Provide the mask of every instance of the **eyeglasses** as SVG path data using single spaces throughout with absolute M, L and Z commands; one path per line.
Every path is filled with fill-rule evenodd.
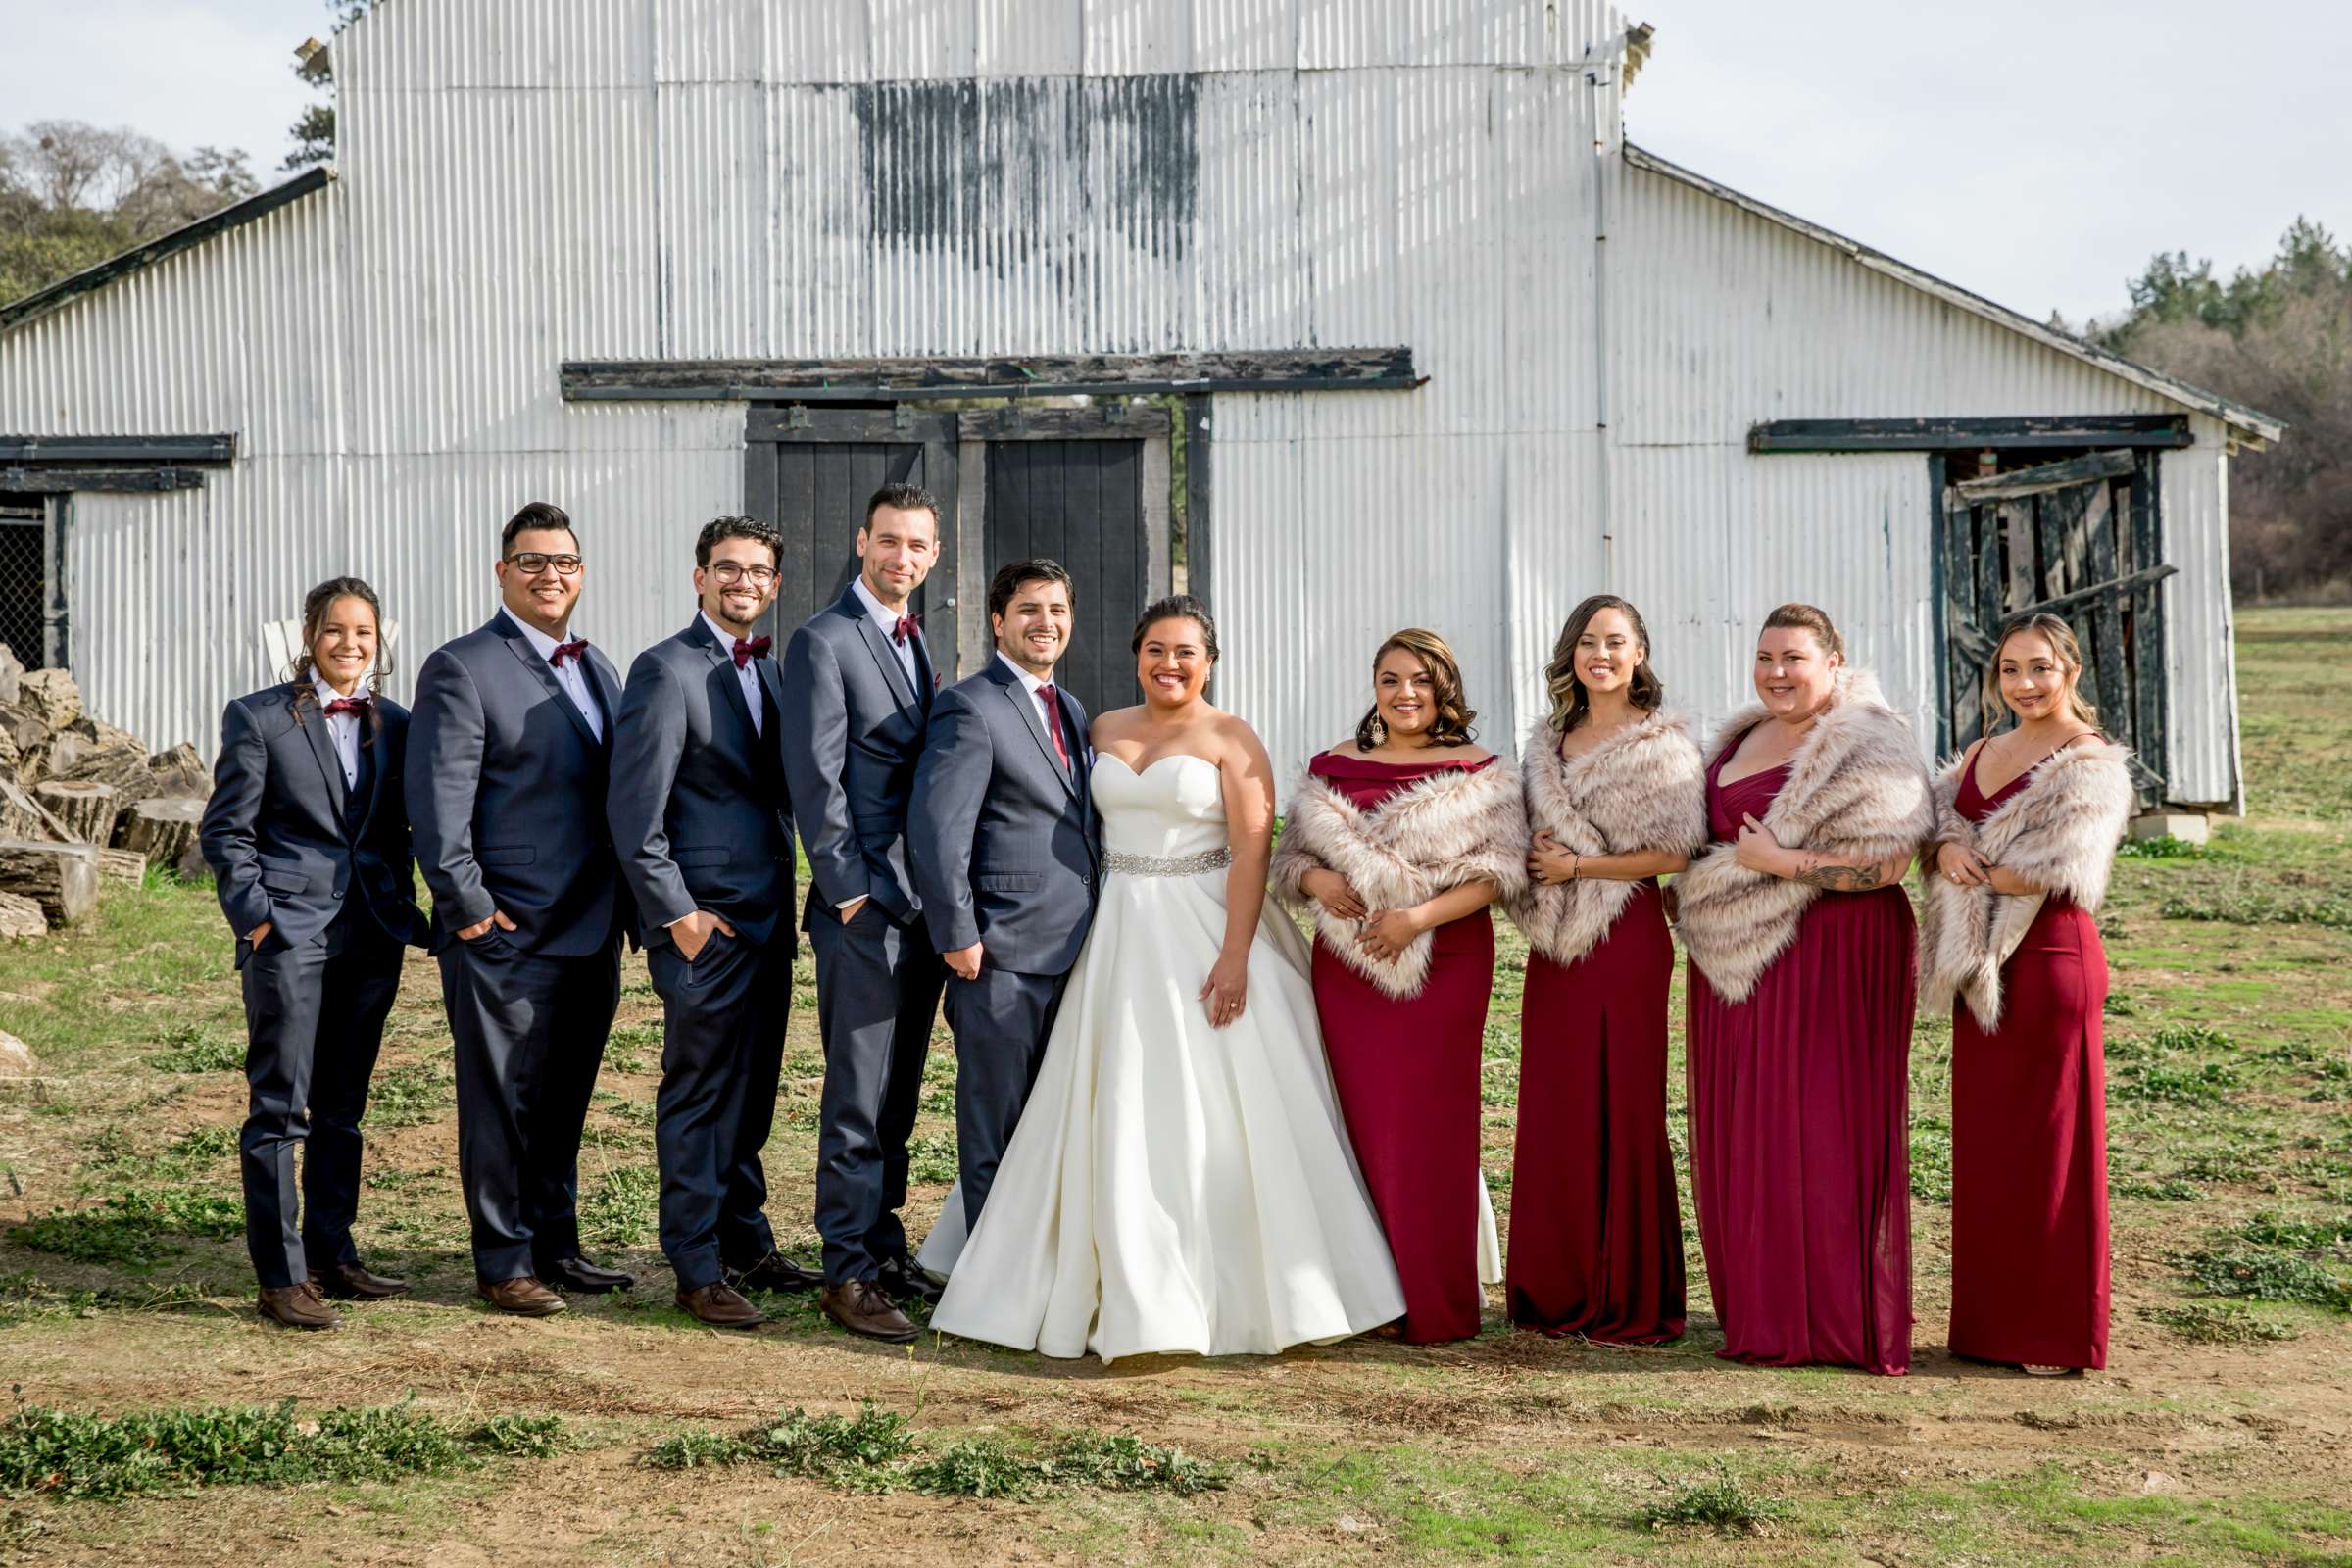
M 720 585 L 732 585 L 740 581 L 747 581 L 755 587 L 764 588 L 776 579 L 779 574 L 775 567 L 759 564 L 746 564 L 731 561 L 719 561 L 704 569 Z
M 552 566 L 558 575 L 565 577 L 576 576 L 580 571 L 583 564 L 582 557 L 572 554 L 553 555 L 535 552 L 525 552 L 507 557 L 506 562 L 526 576 L 536 576 Z

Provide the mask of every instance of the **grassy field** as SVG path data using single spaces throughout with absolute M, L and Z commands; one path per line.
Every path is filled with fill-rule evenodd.
M 2238 650 L 2252 815 L 2220 825 L 2209 851 L 2128 857 L 2102 920 L 2116 976 L 2108 1012 L 2116 1304 L 2110 1371 L 2060 1383 L 1954 1361 L 1941 1351 L 1948 1288 L 1947 1025 L 1922 1023 L 1912 1056 L 1918 1344 L 1908 1379 L 1723 1363 L 1693 1240 L 1691 1336 L 1667 1349 L 1619 1349 L 1511 1333 L 1493 1309 L 1478 1341 L 1431 1349 L 1365 1342 L 1262 1360 L 1062 1364 L 933 1338 L 906 1350 L 851 1340 L 792 1298 L 752 1337 L 706 1331 L 674 1310 L 654 1237 L 659 1004 L 633 962 L 583 1154 L 584 1217 L 594 1256 L 636 1268 L 642 1286 L 542 1324 L 490 1317 L 473 1303 L 455 1162 L 451 1056 L 430 963 L 412 962 L 374 1087 L 360 1243 L 372 1263 L 419 1282 L 413 1299 L 352 1310 L 345 1333 L 296 1336 L 257 1320 L 239 1232 L 233 1147 L 243 1102 L 238 991 L 210 893 L 172 885 L 110 895 L 100 916 L 66 937 L 0 950 L 0 1026 L 33 1045 L 41 1076 L 0 1081 L 0 1379 L 16 1389 L 0 1434 L 0 1560 L 244 1563 L 262 1554 L 355 1563 L 586 1562 L 1534 1561 L 2352 1564 L 2352 611 L 2269 611 L 2245 615 Z M 780 1230 L 807 1236 L 819 1072 L 811 981 L 804 960 L 771 1168 Z M 1489 1037 L 1487 1172 L 1507 1205 L 1519 957 L 1508 946 Z M 952 1057 L 940 1050 L 925 1103 L 913 1209 L 926 1220 L 953 1174 Z

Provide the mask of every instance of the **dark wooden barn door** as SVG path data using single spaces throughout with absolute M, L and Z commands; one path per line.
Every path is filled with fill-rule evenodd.
M 985 548 L 990 574 L 1007 564 L 1042 557 L 1058 561 L 1073 576 L 1076 631 L 1055 679 L 1095 713 L 1139 702 L 1129 646 L 1134 620 L 1149 602 L 1150 572 L 1144 514 L 1144 443 L 1142 439 L 999 440 L 988 443 Z
M 870 496 L 885 483 L 913 483 L 930 490 L 941 505 L 941 554 L 912 606 L 918 616 L 938 609 L 949 612 L 925 621 L 926 636 L 942 673 L 955 675 L 955 539 L 956 509 L 956 454 L 954 416 L 886 410 L 838 410 L 754 406 L 747 424 L 745 497 L 746 513 L 777 527 L 784 537 L 781 582 L 766 629 L 782 643 L 803 621 L 839 596 L 858 572 L 855 539 Z
M 1946 626 L 1941 743 L 1949 756 L 2012 720 L 1984 676 L 2001 623 L 2020 612 L 2047 610 L 2068 619 L 2084 654 L 2082 691 L 2097 708 L 2101 726 L 2110 737 L 2133 749 L 2143 800 L 2162 799 L 2166 726 L 2163 631 L 2157 585 L 2179 568 L 2162 563 L 2156 500 L 2157 452 L 2118 449 L 2045 463 L 2047 452 L 2033 453 L 2032 466 L 1999 472 L 1998 455 L 1980 477 L 1957 478 L 1958 457 L 1932 460 L 1945 466 L 1938 543 Z

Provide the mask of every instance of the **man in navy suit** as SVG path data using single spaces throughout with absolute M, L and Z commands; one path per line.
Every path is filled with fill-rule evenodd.
M 201 824 L 201 845 L 233 933 L 249 1024 L 249 1112 L 239 1140 L 249 1249 L 260 1282 L 259 1310 L 281 1324 L 304 1329 L 333 1328 L 341 1321 L 321 1298 L 379 1299 L 405 1294 L 408 1283 L 374 1274 L 360 1262 L 351 1234 L 358 1204 L 366 1097 L 408 945 L 424 946 L 428 927 L 416 903 L 402 777 L 409 713 L 372 690 L 380 615 L 374 590 L 358 578 L 337 577 L 311 590 L 304 609 L 305 652 L 293 680 L 233 700 L 225 710 L 215 785 Z
M 1100 879 L 1100 825 L 1090 802 L 1088 715 L 1076 699 L 1054 684 L 1054 666 L 1066 650 L 1074 615 L 1069 573 L 1054 561 L 1035 560 L 1006 565 L 991 581 L 989 609 L 998 653 L 984 667 L 940 694 L 916 776 L 909 832 L 912 865 L 930 934 L 952 971 L 945 1004 L 957 1054 L 956 1111 L 960 1186 L 966 1226 L 976 1226 L 1002 1157 L 1036 1078 L 1064 985 L 1091 924 Z
M 751 633 L 777 591 L 781 539 L 771 527 L 749 516 L 721 516 L 704 527 L 696 546 L 697 615 L 684 630 L 641 654 L 631 667 L 618 718 L 607 817 L 639 916 L 653 983 L 664 1002 L 665 1033 L 657 1119 L 662 1245 L 677 1279 L 677 1303 L 703 1323 L 747 1328 L 765 1320 L 741 1291 L 807 1288 L 819 1278 L 777 1252 L 763 1208 L 767 1190 L 760 1154 L 770 1133 L 790 1007 L 797 938 L 788 918 L 794 888 L 793 824 L 784 773 L 782 706 L 769 638 Z
M 595 1266 L 580 1255 L 576 1202 L 578 1142 L 619 993 L 619 940 L 632 919 L 606 818 L 609 760 L 621 688 L 611 661 L 569 630 L 585 573 L 576 533 L 562 509 L 534 501 L 507 522 L 495 570 L 503 603 L 487 624 L 437 649 L 421 666 L 412 721 L 407 795 L 417 861 L 432 894 L 445 1004 L 456 1047 L 461 1176 L 469 1214 L 478 1293 L 501 1312 L 550 1316 L 565 1304 L 548 1286 L 602 1293 L 634 1283 L 627 1274 Z
M 911 1260 L 900 1215 L 907 1184 L 908 1144 L 945 970 L 924 933 L 904 852 L 907 804 L 937 679 L 923 634 L 908 608 L 937 556 L 937 503 L 918 487 L 893 483 L 872 496 L 855 541 L 860 571 L 837 601 L 804 623 L 789 640 L 784 670 L 785 761 L 796 818 L 812 873 L 804 925 L 812 939 L 826 1071 L 821 1101 L 815 1218 L 823 1243 L 823 1310 L 854 1333 L 894 1343 L 912 1341 L 916 1331 L 892 1298 L 937 1292 Z

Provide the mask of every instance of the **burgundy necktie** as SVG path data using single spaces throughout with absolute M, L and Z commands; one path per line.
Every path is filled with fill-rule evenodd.
M 904 647 L 908 637 L 919 634 L 919 625 L 916 617 L 901 616 L 897 621 L 893 635 L 894 644 Z
M 583 639 L 575 639 L 556 644 L 548 658 L 552 666 L 560 667 L 566 658 L 583 659 L 589 644 Z
M 1065 742 L 1056 689 L 1051 684 L 1042 684 L 1037 691 L 1038 699 L 1044 704 L 1050 735 L 1065 772 L 1071 768 L 1071 756 Z
M 766 635 L 750 639 L 736 639 L 733 646 L 732 655 L 735 665 L 740 671 L 753 657 L 765 656 L 772 645 L 772 639 Z
M 326 705 L 324 710 L 329 716 L 342 713 L 365 713 L 371 708 L 371 699 L 364 696 L 345 698 L 336 698 Z

